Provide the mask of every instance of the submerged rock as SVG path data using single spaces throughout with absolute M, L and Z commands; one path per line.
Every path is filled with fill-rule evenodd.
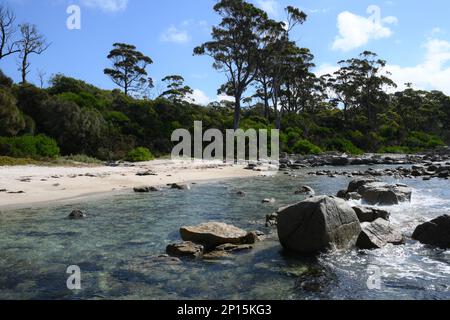
M 358 218 L 361 223 L 366 222 L 373 222 L 378 219 L 381 218 L 388 221 L 390 217 L 390 213 L 384 210 L 369 207 L 363 206 L 354 206 L 353 208 L 357 214 Z
M 315 193 L 314 189 L 308 186 L 303 186 L 301 187 L 295 191 L 295 194 L 298 195 L 304 194 L 309 195 L 314 195 Z
M 204 223 L 197 226 L 188 226 L 180 228 L 180 233 L 183 240 L 192 242 L 204 245 L 206 250 L 211 250 L 223 244 L 250 244 L 254 243 L 253 237 L 248 235 L 250 234 L 242 229 L 224 223 L 216 222 L 207 222 L 209 223 Z
M 412 236 L 413 239 L 418 241 L 423 244 L 436 246 L 440 248 L 446 249 L 450 248 L 450 215 L 443 215 L 433 220 L 423 224 L 417 227 Z
M 69 219 L 74 219 L 72 220 L 78 219 L 82 219 L 87 217 L 87 215 L 83 212 L 80 210 L 74 210 L 74 212 L 73 210 L 69 216 Z
M 198 258 L 202 256 L 204 252 L 204 247 L 201 245 L 196 244 L 192 242 L 186 241 L 188 242 L 182 242 L 168 245 L 166 249 L 167 254 L 171 256 L 178 257 L 183 257 Z
M 400 245 L 405 243 L 404 238 L 402 234 L 393 228 L 391 224 L 387 221 L 381 218 L 371 223 L 362 223 L 362 231 L 357 241 L 356 246 L 361 249 L 378 249 L 383 247 L 389 244 Z
M 334 247 L 342 249 L 354 246 L 361 231 L 360 223 L 355 212 L 344 200 L 332 197 L 324 196 L 320 196 L 311 198 L 280 210 L 278 214 L 278 234 L 280 242 L 286 249 L 299 253 L 306 254 L 316 253 Z
M 263 198 L 262 203 L 270 204 L 268 203 L 275 203 L 276 201 L 276 199 L 272 198 L 266 198 L 268 199 L 264 199 Z

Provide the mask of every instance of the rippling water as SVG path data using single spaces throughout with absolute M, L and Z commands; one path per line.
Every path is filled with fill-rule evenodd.
M 331 252 L 314 258 L 299 257 L 283 251 L 274 235 L 268 240 L 258 244 L 252 252 L 238 255 L 229 260 L 214 261 L 185 261 L 179 264 L 161 263 L 152 258 L 164 253 L 166 245 L 179 239 L 178 228 L 183 225 L 191 225 L 213 220 L 226 222 L 248 230 L 271 231 L 264 226 L 265 216 L 281 206 L 303 200 L 303 196 L 292 195 L 296 188 L 305 184 L 314 188 L 318 194 L 334 194 L 341 189 L 345 189 L 350 179 L 342 177 L 334 178 L 308 176 L 300 170 L 295 177 L 279 174 L 274 176 L 195 185 L 190 192 L 167 190 L 159 193 L 118 195 L 71 205 L 5 212 L 0 214 L 0 299 L 267 299 L 450 299 L 450 252 L 426 247 L 408 239 L 406 246 L 389 246 L 379 250 L 369 251 L 352 250 L 344 252 Z M 443 180 L 424 181 L 415 179 L 400 181 L 414 188 L 413 203 L 390 207 L 392 221 L 409 237 L 419 223 L 449 212 L 450 207 L 450 182 Z M 82 290 L 71 292 L 66 287 L 68 265 L 78 265 L 82 272 Z M 367 285 L 370 270 L 376 267 L 381 276 L 381 290 L 370 290 Z M 67 216 L 75 207 L 88 211 L 88 219 L 77 221 L 68 220 Z M 263 198 L 277 198 L 277 203 L 268 205 L 260 203 Z M 240 189 L 248 195 L 244 199 L 235 194 Z

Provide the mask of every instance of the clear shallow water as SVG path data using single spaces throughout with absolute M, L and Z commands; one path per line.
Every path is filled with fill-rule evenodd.
M 338 190 L 345 189 L 350 179 L 342 177 L 334 178 L 306 176 L 300 170 L 295 178 L 281 174 L 275 176 L 196 185 L 189 192 L 168 190 L 160 193 L 121 195 L 72 205 L 5 212 L 0 214 L 0 299 L 267 299 L 450 299 L 450 252 L 426 247 L 409 240 L 405 246 L 396 247 L 392 246 L 373 251 L 330 252 L 315 258 L 298 257 L 284 252 L 275 237 L 258 244 L 253 252 L 237 255 L 234 259 L 217 261 L 185 261 L 180 264 L 169 264 L 156 261 L 154 257 L 164 253 L 166 245 L 179 239 L 178 227 L 212 220 L 221 221 L 249 230 L 271 231 L 264 227 L 266 214 L 273 212 L 281 206 L 303 200 L 303 196 L 292 195 L 296 188 L 305 184 L 314 188 L 318 194 L 336 194 Z M 413 203 L 390 207 L 392 221 L 407 235 L 411 235 L 418 224 L 450 211 L 450 196 L 449 181 L 439 180 L 424 182 L 418 179 L 399 181 L 414 188 Z M 82 291 L 70 292 L 66 286 L 68 265 L 78 265 L 82 272 Z M 368 290 L 368 269 L 374 266 L 380 268 L 382 284 L 381 290 Z M 89 212 L 88 220 L 68 221 L 67 216 L 75 207 Z M 275 197 L 278 203 L 271 205 L 262 204 L 261 199 Z M 240 189 L 248 195 L 243 199 L 235 194 Z

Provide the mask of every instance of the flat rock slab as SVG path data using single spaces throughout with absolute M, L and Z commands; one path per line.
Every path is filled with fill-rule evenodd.
M 394 185 L 390 185 L 386 183 L 380 182 L 374 182 L 363 185 L 359 188 L 358 192 L 362 197 L 362 201 L 370 205 L 396 205 L 402 202 L 410 202 L 412 194 L 412 189 L 402 186 Z
M 389 222 L 381 218 L 371 223 L 362 223 L 362 231 L 357 241 L 356 246 L 361 249 L 378 249 L 382 248 L 388 244 L 400 245 L 405 243 L 403 235 L 392 227 L 392 226 Z
M 422 243 L 423 244 L 436 246 L 440 248 L 446 249 L 450 248 L 450 215 L 443 215 L 433 220 L 418 226 L 413 234 L 412 238 Z
M 197 226 L 188 226 L 180 228 L 180 233 L 183 240 L 192 242 L 204 245 L 208 250 L 224 244 L 246 244 L 250 242 L 248 237 L 249 233 L 246 231 L 237 227 L 218 222 L 207 222 L 209 223 L 204 223 Z

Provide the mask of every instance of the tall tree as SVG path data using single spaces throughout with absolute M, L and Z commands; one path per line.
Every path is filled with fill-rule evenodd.
M 147 87 L 152 87 L 153 83 L 152 79 L 148 77 L 148 74 L 146 68 L 153 63 L 152 59 L 141 52 L 136 50 L 136 47 L 132 45 L 121 43 L 112 44 L 114 48 L 109 53 L 108 58 L 113 62 L 113 67 L 104 69 L 104 73 L 110 77 L 115 84 L 124 89 L 124 93 L 128 96 L 132 92 L 138 92 L 143 90 Z
M 15 20 L 15 14 L 8 8 L 0 4 L 0 60 L 9 55 L 16 53 L 20 51 L 17 45 L 17 42 L 13 41 L 13 37 L 16 31 Z
M 194 55 L 208 55 L 214 59 L 213 67 L 217 70 L 225 73 L 227 77 L 227 87 L 231 87 L 231 92 L 235 100 L 234 105 L 234 129 L 237 130 L 239 126 L 241 107 L 241 101 L 246 90 L 255 78 L 257 71 L 257 51 L 261 44 L 261 39 L 264 32 L 264 24 L 268 19 L 267 14 L 253 5 L 242 0 L 221 0 L 214 6 L 214 10 L 222 17 L 221 23 L 212 29 L 212 41 L 207 42 L 194 49 Z
M 27 82 L 26 78 L 29 72 L 30 63 L 29 60 L 30 55 L 34 54 L 39 55 L 46 51 L 50 45 L 42 34 L 40 34 L 36 26 L 29 24 L 21 24 L 20 27 L 21 35 L 21 39 L 17 42 L 20 52 L 20 57 L 21 61 L 19 69 L 21 71 L 22 79 L 22 84 Z
M 193 89 L 188 86 L 184 84 L 184 77 L 177 75 L 173 75 L 165 77 L 162 81 L 167 84 L 167 89 L 159 96 L 166 98 L 171 101 L 178 103 L 187 99 L 189 95 L 193 94 Z

